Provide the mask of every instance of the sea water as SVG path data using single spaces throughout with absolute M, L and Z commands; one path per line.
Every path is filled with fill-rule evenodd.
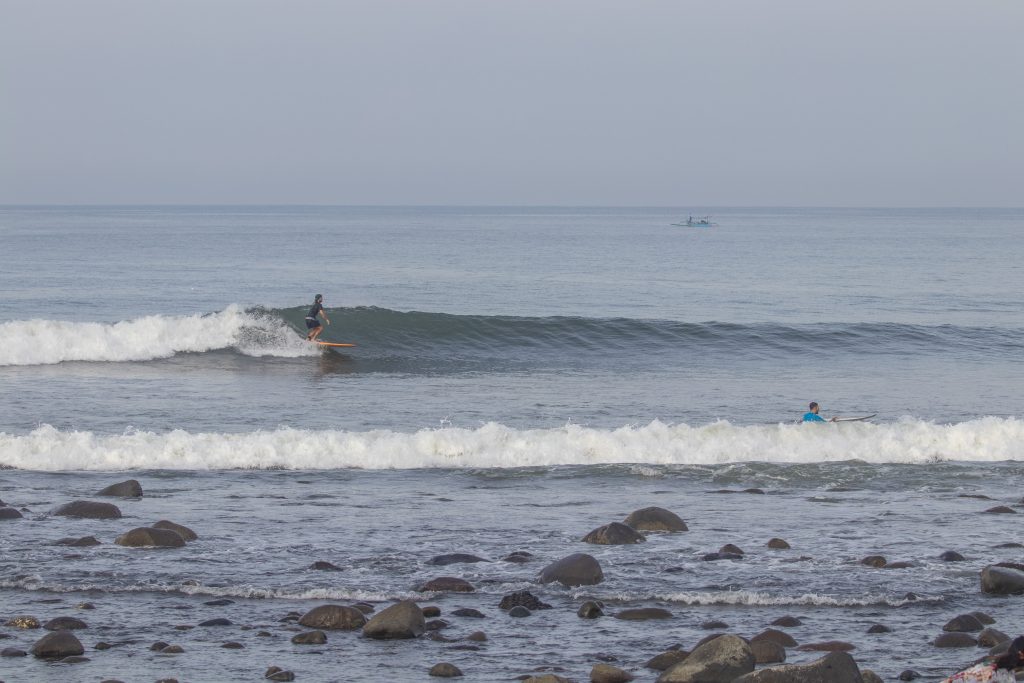
M 73 665 L 0 658 L 2 680 L 251 680 L 272 664 L 295 671 L 299 680 L 422 680 L 432 663 L 451 660 L 472 680 L 507 680 L 545 666 L 582 680 L 603 659 L 653 681 L 643 662 L 674 644 L 692 648 L 712 619 L 749 638 L 783 615 L 800 616 L 805 625 L 787 630 L 802 643 L 846 639 L 859 663 L 889 678 L 910 667 L 936 680 L 985 653 L 982 648 L 943 650 L 929 644 L 953 615 L 982 608 L 1011 636 L 1024 632 L 1019 600 L 981 596 L 977 573 L 986 563 L 1024 560 L 1020 549 L 994 547 L 1019 538 L 1014 514 L 983 514 L 990 506 L 1017 504 L 1024 484 L 1024 277 L 1021 210 L 978 210 L 207 207 L 6 207 L 0 211 L 0 497 L 25 519 L 0 523 L 0 615 L 78 616 L 90 625 L 79 634 L 91 661 Z M 380 643 L 331 632 L 326 646 L 291 645 L 286 615 L 329 602 L 371 601 L 380 609 L 398 597 L 441 606 L 450 642 Z M 593 546 L 579 541 L 588 531 L 652 504 L 676 511 L 691 529 L 629 546 Z M 52 509 L 129 477 L 143 483 L 142 500 L 116 501 L 127 519 L 94 522 L 51 516 Z M 130 550 L 113 544 L 115 535 L 167 518 L 196 529 L 201 538 L 182 550 Z M 606 581 L 570 590 L 535 583 L 541 567 L 575 551 L 598 558 Z M 660 606 L 674 613 L 666 623 L 579 619 L 574 612 L 586 597 L 602 600 L 609 615 L 627 607 Z M 303 317 L 319 292 L 331 321 L 321 338 L 358 345 L 339 354 L 305 344 Z M 496 607 L 503 594 L 525 588 L 555 607 L 513 620 Z M 879 414 L 871 423 L 796 425 L 812 399 L 829 415 Z M 462 577 L 477 587 L 473 594 L 424 595 L 418 585 L 441 574 Z M 41 633 L 2 626 L 3 646 L 28 649 Z M 434 567 L 431 556 L 469 552 L 492 562 Z M 672 227 L 690 211 L 714 212 L 717 228 Z M 871 569 L 858 562 L 871 553 L 913 564 L 908 569 Z M 704 561 L 725 542 L 745 549 L 743 561 Z M 92 549 L 53 546 L 62 537 L 89 535 L 103 542 Z M 147 649 L 156 640 L 182 645 L 186 653 L 165 656 Z M 176 630 L 216 617 L 229 618 L 232 626 Z M 476 629 L 490 637 L 474 651 L 461 638 Z M 451 618 L 458 606 L 479 609 L 485 620 Z M 501 561 L 517 549 L 534 554 L 526 565 Z M 767 550 L 771 537 L 784 537 L 793 550 Z M 946 549 L 963 553 L 965 563 L 938 560 Z M 337 573 L 308 569 L 318 559 L 337 565 Z M 873 622 L 895 630 L 867 636 Z M 793 649 L 791 663 L 816 658 Z

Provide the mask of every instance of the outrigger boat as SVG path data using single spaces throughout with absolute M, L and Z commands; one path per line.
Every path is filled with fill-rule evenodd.
M 674 223 L 670 225 L 681 227 L 713 227 L 719 225 L 711 221 L 711 216 L 709 215 L 695 217 L 690 215 L 685 223 Z

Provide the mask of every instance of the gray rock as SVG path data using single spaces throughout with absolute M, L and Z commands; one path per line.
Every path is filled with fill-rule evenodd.
M 783 550 L 791 548 L 790 544 L 783 539 L 779 538 L 771 538 L 767 544 L 767 547 L 771 549 L 776 549 Z
M 990 625 L 995 623 L 995 619 L 989 615 L 983 612 L 979 611 L 974 611 L 969 613 L 976 618 L 984 625 Z
M 1016 514 L 1016 510 L 1013 509 L 1007 506 L 996 506 L 985 510 L 984 513 L 991 514 Z
M 4 648 L 0 653 L 0 657 L 20 657 L 27 656 L 27 652 L 16 648 Z
M 362 632 L 365 637 L 377 639 L 405 639 L 418 637 L 425 632 L 425 620 L 421 610 L 415 602 L 407 600 L 390 606 L 377 614 L 364 625 Z
M 469 582 L 457 577 L 438 577 L 419 586 L 417 590 L 420 592 L 474 592 L 475 588 Z
M 776 619 L 770 624 L 774 626 L 789 627 L 801 626 L 803 622 L 799 618 L 787 615 Z
M 593 530 L 584 537 L 582 541 L 587 543 L 603 545 L 615 545 L 634 544 L 646 541 L 646 537 L 641 534 L 633 528 L 625 524 L 614 522 Z
M 244 645 L 235 641 L 229 641 L 224 643 L 219 647 L 226 649 L 244 649 Z
M 670 511 L 659 507 L 648 507 L 633 512 L 622 522 L 639 531 L 648 531 L 681 532 L 688 531 L 688 527 L 682 519 Z
M 45 623 L 42 628 L 50 631 L 83 629 L 87 628 L 86 622 L 73 617 L 57 617 Z
M 515 551 L 506 556 L 502 561 L 513 563 L 528 563 L 534 556 L 530 553 L 525 551 Z
M 728 554 L 745 555 L 744 551 L 737 546 L 733 544 L 729 543 L 721 547 L 718 552 L 721 554 Z
M 764 669 L 738 677 L 733 683 L 863 683 L 862 675 L 854 659 L 847 653 L 833 652 L 818 660 L 805 664 L 792 664 Z
M 1011 639 L 1008 635 L 996 629 L 990 627 L 986 627 L 978 634 L 978 644 L 983 647 L 992 648 Z
M 914 680 L 921 677 L 921 674 L 913 670 L 908 669 L 900 673 L 897 680 L 904 681 L 909 681 Z
M 69 537 L 60 539 L 53 544 L 58 545 L 74 547 L 89 547 L 102 544 L 93 536 L 86 536 L 78 538 Z
M 299 618 L 299 624 L 309 629 L 323 629 L 329 631 L 354 631 L 365 626 L 367 622 L 367 617 L 354 607 L 347 607 L 343 605 L 323 605 L 312 608 Z
M 56 516 L 63 516 L 77 518 L 100 519 L 118 519 L 122 517 L 120 510 L 117 506 L 109 503 L 79 500 L 65 504 L 57 508 L 53 513 Z
M 632 621 L 641 621 L 652 620 L 669 619 L 673 616 L 670 611 L 660 608 L 635 608 L 631 609 L 622 610 L 613 615 L 616 619 Z
M 716 638 L 694 649 L 684 661 L 671 667 L 657 679 L 658 683 L 731 683 L 741 676 L 754 670 L 755 658 L 748 644 L 737 636 L 728 634 Z
M 886 557 L 879 555 L 871 555 L 860 560 L 860 563 L 867 566 L 878 568 L 884 567 L 887 563 Z
M 434 665 L 428 672 L 429 675 L 435 677 L 459 677 L 463 676 L 463 672 L 456 666 L 450 663 L 443 662 Z
M 863 683 L 884 683 L 882 678 L 877 675 L 876 673 L 869 669 L 861 670 L 861 674 Z
M 177 532 L 187 543 L 198 539 L 198 535 L 190 528 L 167 520 L 160 520 L 152 525 L 152 528 L 165 529 Z
M 943 626 L 943 631 L 948 632 L 965 632 L 969 633 L 981 631 L 985 626 L 973 615 L 969 614 L 964 614 L 953 618 Z
M 786 661 L 786 651 L 784 647 L 776 642 L 770 640 L 750 641 L 750 648 L 754 655 L 756 664 L 772 664 L 781 663 Z
M 659 671 L 664 671 L 685 660 L 689 653 L 683 650 L 669 650 L 659 654 L 647 661 L 644 666 L 647 668 Z
M 478 642 L 487 642 L 487 637 L 485 633 L 481 631 L 475 631 L 467 636 L 466 639 L 471 641 Z
M 172 530 L 147 527 L 139 527 L 119 536 L 115 540 L 116 544 L 129 547 L 150 547 L 169 548 L 184 547 L 186 543 L 180 534 Z
M 800 651 L 811 652 L 847 652 L 856 649 L 854 645 L 844 641 L 833 641 L 820 642 L 804 644 L 798 648 Z
M 9 520 L 22 519 L 23 515 L 16 509 L 12 507 L 0 506 L 0 520 Z
M 591 683 L 628 683 L 634 679 L 634 676 L 619 668 L 608 664 L 600 663 L 593 666 L 590 675 L 590 679 Z
M 723 621 L 719 620 L 710 620 L 708 621 L 702 622 L 699 626 L 700 629 L 705 630 L 719 630 L 726 629 L 729 627 L 727 623 Z
M 317 645 L 324 644 L 328 641 L 326 635 L 323 631 L 317 630 L 300 633 L 292 637 L 291 642 L 294 644 L 310 644 Z
M 978 644 L 976 639 L 966 633 L 953 632 L 944 633 L 936 638 L 932 643 L 935 647 L 942 648 L 957 648 L 974 647 Z
M 430 565 L 443 566 L 460 563 L 470 563 L 489 562 L 489 560 L 470 554 L 460 553 L 453 553 L 433 557 L 426 563 Z
M 526 607 L 531 610 L 546 609 L 552 609 L 551 605 L 543 602 L 527 591 L 519 591 L 514 593 L 506 594 L 499 603 L 499 608 L 503 610 L 507 610 L 520 605 Z
M 605 616 L 601 607 L 596 601 L 587 601 L 582 604 L 577 613 L 580 618 L 589 619 L 593 619 Z
M 276 666 L 272 666 L 265 672 L 265 679 L 282 682 L 287 682 L 296 680 L 293 672 L 284 670 Z
M 566 587 L 574 587 L 582 585 L 594 585 L 603 581 L 603 573 L 599 563 L 593 556 L 582 553 L 576 553 L 550 564 L 542 570 L 539 579 L 540 583 L 545 584 L 556 581 Z
M 479 619 L 487 617 L 483 613 L 475 609 L 469 608 L 456 609 L 451 614 L 454 616 L 466 618 L 475 618 Z
M 766 640 L 774 642 L 785 647 L 796 647 L 798 644 L 794 638 L 785 632 L 769 628 L 751 638 L 751 642 L 761 641 Z
M 129 498 L 141 498 L 144 494 L 140 483 L 137 480 L 131 479 L 126 481 L 110 485 L 98 492 L 96 495 L 103 496 Z
M 959 553 L 951 550 L 942 553 L 939 557 L 940 560 L 947 562 L 956 562 L 965 561 L 965 557 Z
M 893 630 L 889 627 L 881 624 L 873 624 L 867 631 L 867 633 L 872 634 L 890 633 Z
M 69 631 L 61 630 L 52 632 L 41 638 L 31 647 L 30 651 L 36 658 L 58 659 L 70 656 L 84 655 L 84 648 L 79 640 Z
M 527 608 L 523 606 L 516 606 L 511 608 L 508 612 L 508 616 L 516 618 L 522 618 L 531 616 L 532 612 Z
M 988 594 L 1007 595 L 1017 595 L 1024 594 L 1024 571 L 1005 567 L 987 566 L 982 571 L 980 577 L 981 591 Z
M 700 558 L 704 561 L 735 560 L 740 560 L 744 557 L 742 554 L 732 553 L 714 552 L 716 553 L 707 553 Z
M 328 561 L 316 561 L 311 565 L 310 565 L 309 569 L 323 571 L 341 571 L 341 568 Z

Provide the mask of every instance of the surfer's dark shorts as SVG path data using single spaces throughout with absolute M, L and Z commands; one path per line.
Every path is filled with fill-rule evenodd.
M 318 328 L 322 326 L 319 320 L 306 318 L 305 321 L 307 328 L 311 330 Z

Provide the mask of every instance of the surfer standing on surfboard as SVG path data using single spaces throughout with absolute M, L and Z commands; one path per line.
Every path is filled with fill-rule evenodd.
M 802 420 L 804 422 L 826 422 L 826 420 L 819 415 L 819 405 L 816 401 L 809 404 L 809 412 L 805 413 Z M 827 421 L 831 422 L 835 422 L 836 418 L 834 417 Z
M 326 314 L 322 303 L 323 299 L 323 294 L 316 294 L 314 304 L 305 317 L 306 326 L 309 331 L 307 337 L 307 341 L 316 341 L 323 330 L 323 328 L 317 317 L 321 315 L 329 326 L 330 322 Z

